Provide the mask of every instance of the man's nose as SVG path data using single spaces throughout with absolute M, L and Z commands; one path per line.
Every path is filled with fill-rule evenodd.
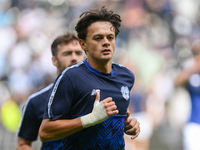
M 106 38 L 104 38 L 103 41 L 103 46 L 109 46 L 110 45 L 110 41 Z
M 72 57 L 71 55 L 72 59 L 73 62 L 78 60 L 78 57 L 76 53 L 72 53 Z

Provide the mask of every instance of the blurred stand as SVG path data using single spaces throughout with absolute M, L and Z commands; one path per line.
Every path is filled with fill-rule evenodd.
M 73 30 L 80 13 L 89 8 L 95 8 L 105 5 L 121 14 L 122 20 L 122 26 L 116 44 L 116 52 L 114 57 L 114 61 L 127 67 L 133 71 L 136 77 L 135 85 L 131 93 L 130 110 L 132 116 L 137 118 L 141 123 L 141 133 L 136 140 L 130 140 L 130 137 L 125 136 L 126 142 L 126 150 L 182 150 L 182 130 L 185 123 L 188 118 L 190 110 L 190 104 L 187 90 L 175 86 L 175 79 L 180 67 L 188 63 L 187 60 L 192 57 L 191 48 L 191 44 L 195 39 L 199 39 L 200 28 L 199 11 L 200 1 L 194 0 L 156 0 L 52 0 L 0 0 L 0 105 L 1 109 L 5 102 L 12 99 L 19 108 L 20 111 L 28 96 L 53 81 L 56 76 L 54 68 L 49 59 L 51 55 L 50 50 L 50 45 L 53 39 L 58 35 L 68 30 Z M 5 128 L 1 120 L 0 128 L 1 132 L 0 137 L 0 150 L 13 150 L 15 146 L 17 138 L 14 133 Z M 35 150 L 39 147 L 40 142 L 37 140 Z

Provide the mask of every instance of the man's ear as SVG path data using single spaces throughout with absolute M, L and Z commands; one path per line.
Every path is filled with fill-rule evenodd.
M 55 56 L 52 56 L 52 61 L 53 65 L 57 67 L 58 63 L 57 64 L 57 60 Z
M 80 38 L 79 43 L 80 45 L 83 50 L 86 51 L 87 50 L 85 41 L 81 39 Z

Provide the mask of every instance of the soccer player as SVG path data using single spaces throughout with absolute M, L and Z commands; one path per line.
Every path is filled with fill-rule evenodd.
M 118 34 L 121 20 L 119 15 L 110 10 L 107 10 L 104 6 L 99 10 L 90 10 L 83 13 L 75 28 L 78 34 L 80 45 L 87 55 L 87 59 L 73 66 L 66 69 L 58 76 L 50 95 L 48 104 L 44 114 L 44 118 L 40 127 L 39 135 L 42 141 L 46 141 L 59 138 L 64 138 L 64 145 L 63 149 L 78 150 L 95 150 L 100 149 L 105 150 L 112 149 L 121 150 L 125 148 L 124 137 L 124 133 L 134 136 L 132 138 L 137 137 L 140 131 L 139 122 L 135 119 L 128 118 L 127 113 L 130 97 L 130 91 L 134 83 L 135 78 L 133 74 L 130 70 L 123 66 L 112 62 L 112 59 L 115 49 L 116 38 Z
M 37 139 L 40 125 L 42 121 L 43 117 L 43 115 L 47 101 L 48 95 L 50 90 L 53 85 L 53 83 L 39 91 L 31 95 L 28 99 L 23 109 L 23 113 L 21 123 L 19 127 L 17 135 L 18 135 L 18 137 L 17 150 L 32 150 L 31 145 L 31 143 Z M 78 62 L 83 61 L 85 58 L 85 54 L 78 41 L 78 37 L 74 34 L 70 32 L 67 32 L 67 33 L 59 36 L 54 40 L 51 46 L 52 58 L 53 65 L 57 67 L 57 74 L 59 75 L 64 69 L 77 63 Z M 57 150 L 61 149 L 63 144 L 62 143 L 62 139 L 58 139 L 58 140 L 46 142 L 42 143 L 42 150 L 51 150 L 49 149 Z
M 192 65 L 189 66 L 178 73 L 176 80 L 176 85 L 185 87 L 187 90 L 190 96 L 191 102 L 191 113 L 189 119 L 185 125 L 183 129 L 183 149 L 186 150 L 196 150 L 200 149 L 200 144 L 199 140 L 200 136 L 200 40 L 195 40 L 193 44 L 192 45 L 193 61 Z

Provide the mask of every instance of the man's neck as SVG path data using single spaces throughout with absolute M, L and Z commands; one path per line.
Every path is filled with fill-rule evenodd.
M 112 60 L 106 61 L 92 61 L 87 59 L 88 64 L 93 68 L 103 73 L 111 73 L 112 71 Z

